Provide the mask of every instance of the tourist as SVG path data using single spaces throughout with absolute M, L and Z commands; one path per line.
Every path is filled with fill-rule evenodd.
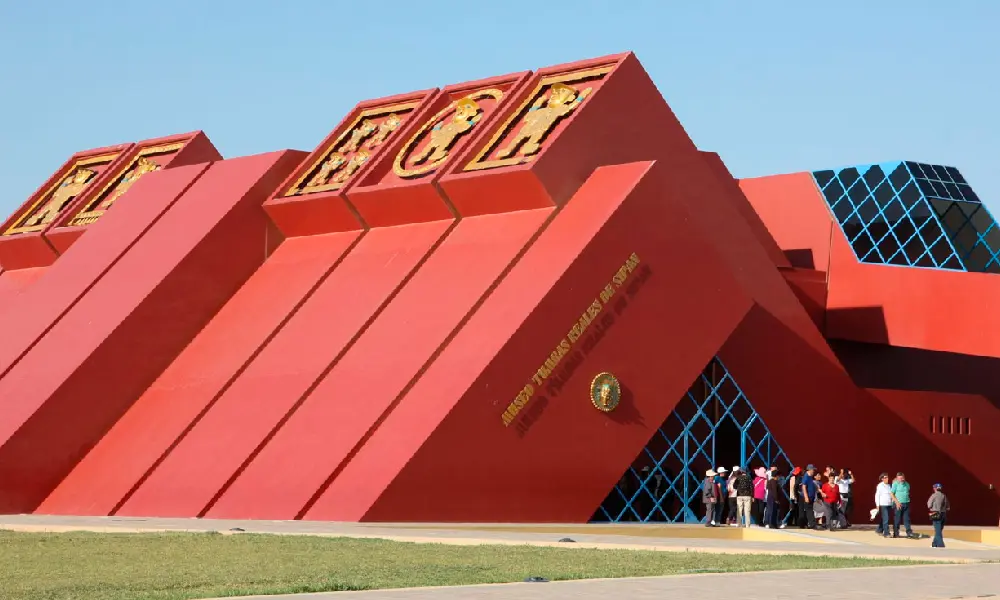
M 800 487 L 801 493 L 800 506 L 800 528 L 804 520 L 807 529 L 816 529 L 816 523 L 814 509 L 814 503 L 817 496 L 818 488 L 815 481 L 816 469 L 814 465 L 810 464 L 806 468 L 806 472 L 802 479 L 802 483 Z
M 933 492 L 927 502 L 929 516 L 934 528 L 934 536 L 931 546 L 937 548 L 944 548 L 943 533 L 944 528 L 947 518 L 947 514 L 950 510 L 950 503 L 947 497 L 942 490 L 942 485 L 936 482 L 933 486 Z
M 724 509 L 728 495 L 728 481 L 726 475 L 728 471 L 725 467 L 720 466 L 715 469 L 716 475 L 714 480 L 717 488 L 717 500 L 715 510 L 715 519 L 717 524 L 721 526 L 726 522 L 724 519 Z
M 702 488 L 702 501 L 705 505 L 705 523 L 706 527 L 712 527 L 717 526 L 717 517 L 716 508 L 719 502 L 718 487 L 716 480 L 717 475 L 716 471 L 709 469 L 706 473 Z
M 765 527 L 774 529 L 778 527 L 779 498 L 781 491 L 781 484 L 779 474 L 776 467 L 771 467 L 766 485 L 766 496 Z
M 754 471 L 755 475 L 753 482 L 753 507 L 752 512 L 754 521 L 760 526 L 764 527 L 764 508 L 766 497 L 766 491 L 768 471 L 763 467 L 759 467 Z
M 735 482 L 736 478 L 741 474 L 741 467 L 734 466 L 727 482 L 728 498 L 728 506 L 729 514 L 727 520 L 731 526 L 738 526 L 738 518 L 739 520 Z
M 815 519 L 816 529 L 828 528 L 827 516 L 829 511 L 826 501 L 826 497 L 823 491 L 823 476 L 817 471 L 812 478 L 816 487 L 816 496 L 812 504 L 812 512 Z
M 911 525 L 910 504 L 910 484 L 906 480 L 904 473 L 899 472 L 891 487 L 892 500 L 895 508 L 893 519 L 893 538 L 899 538 L 900 523 L 903 523 L 906 533 L 906 537 L 911 538 L 914 536 Z
M 789 499 L 789 509 L 782 524 L 781 528 L 785 528 L 790 520 L 792 524 L 801 527 L 800 515 L 801 515 L 800 509 L 801 487 L 800 483 L 801 467 L 794 467 L 789 475 L 787 479 L 787 488 Z
M 749 474 L 740 468 L 734 466 L 734 472 L 736 476 L 733 480 L 733 487 L 736 495 L 737 515 L 736 526 L 741 527 L 751 527 L 751 512 L 753 504 L 754 490 L 754 484 Z
M 843 519 L 844 527 L 849 529 L 850 525 L 849 516 L 853 507 L 852 492 L 852 488 L 854 481 L 853 472 L 849 469 L 840 469 L 837 479 L 841 500 L 840 509 L 840 513 Z
M 828 476 L 827 482 L 822 485 L 822 493 L 826 510 L 824 515 L 828 529 L 833 530 L 840 527 L 839 507 L 840 503 L 840 490 L 836 480 L 836 475 L 832 474 Z
M 890 536 L 889 527 L 889 512 L 893 502 L 892 488 L 889 482 L 889 475 L 883 472 L 880 476 L 880 481 L 876 488 L 875 496 L 876 512 L 879 518 L 879 523 L 875 533 L 888 537 Z

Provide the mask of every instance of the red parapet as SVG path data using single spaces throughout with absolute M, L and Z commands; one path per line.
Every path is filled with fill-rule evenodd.
M 408 138 L 399 137 L 349 190 L 348 197 L 368 225 L 375 227 L 453 218 L 456 214 L 436 182 L 450 164 L 479 133 L 491 127 L 493 119 L 503 108 L 508 99 L 517 94 L 531 73 L 522 72 L 448 86 L 435 94 L 415 118 L 420 127 L 407 131 Z
M 82 235 L 85 230 L 100 219 L 110 208 L 121 200 L 127 200 L 126 193 L 139 179 L 150 173 L 165 169 L 217 161 L 222 159 L 221 155 L 203 132 L 198 131 L 137 142 L 125 151 L 116 163 L 108 168 L 106 177 L 80 195 L 42 234 L 60 256 Z
M 43 236 L 43 232 L 54 224 L 80 198 L 90 190 L 103 186 L 132 145 L 128 143 L 78 152 L 72 156 L 0 226 L 0 267 L 7 271 L 26 268 L 49 266 L 59 255 Z
M 535 73 L 515 95 L 511 97 L 495 119 L 451 166 L 440 180 L 441 187 L 461 215 L 466 216 L 559 205 L 566 201 L 597 166 L 668 157 L 674 149 L 693 145 L 634 55 L 627 53 L 546 68 Z
M 265 209 L 286 237 L 293 237 L 325 233 L 361 230 L 365 226 L 355 208 L 348 202 L 346 193 L 398 139 L 407 137 L 418 126 L 414 119 L 421 114 L 438 89 L 426 90 L 361 102 L 348 114 L 278 189 L 274 196 L 265 203 Z

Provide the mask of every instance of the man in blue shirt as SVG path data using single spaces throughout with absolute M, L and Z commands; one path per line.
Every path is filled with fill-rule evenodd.
M 814 465 L 809 464 L 806 469 L 806 473 L 802 479 L 801 489 L 802 501 L 804 505 L 808 529 L 816 529 L 816 522 L 813 507 L 813 502 L 815 501 L 818 488 L 814 479 L 816 471 Z

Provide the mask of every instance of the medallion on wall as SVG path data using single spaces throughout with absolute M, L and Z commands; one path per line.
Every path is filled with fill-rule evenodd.
M 620 401 L 621 393 L 620 383 L 616 377 L 610 373 L 606 372 L 602 372 L 596 376 L 592 382 L 590 390 L 591 401 L 595 407 L 603 412 L 608 413 L 616 409 Z

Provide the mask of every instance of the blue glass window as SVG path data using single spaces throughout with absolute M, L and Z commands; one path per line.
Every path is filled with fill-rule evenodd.
M 812 174 L 831 211 L 851 245 L 860 262 L 980 272 L 1000 272 L 1000 231 L 996 222 L 957 168 L 906 161 L 855 166 L 834 170 L 817 171 Z

